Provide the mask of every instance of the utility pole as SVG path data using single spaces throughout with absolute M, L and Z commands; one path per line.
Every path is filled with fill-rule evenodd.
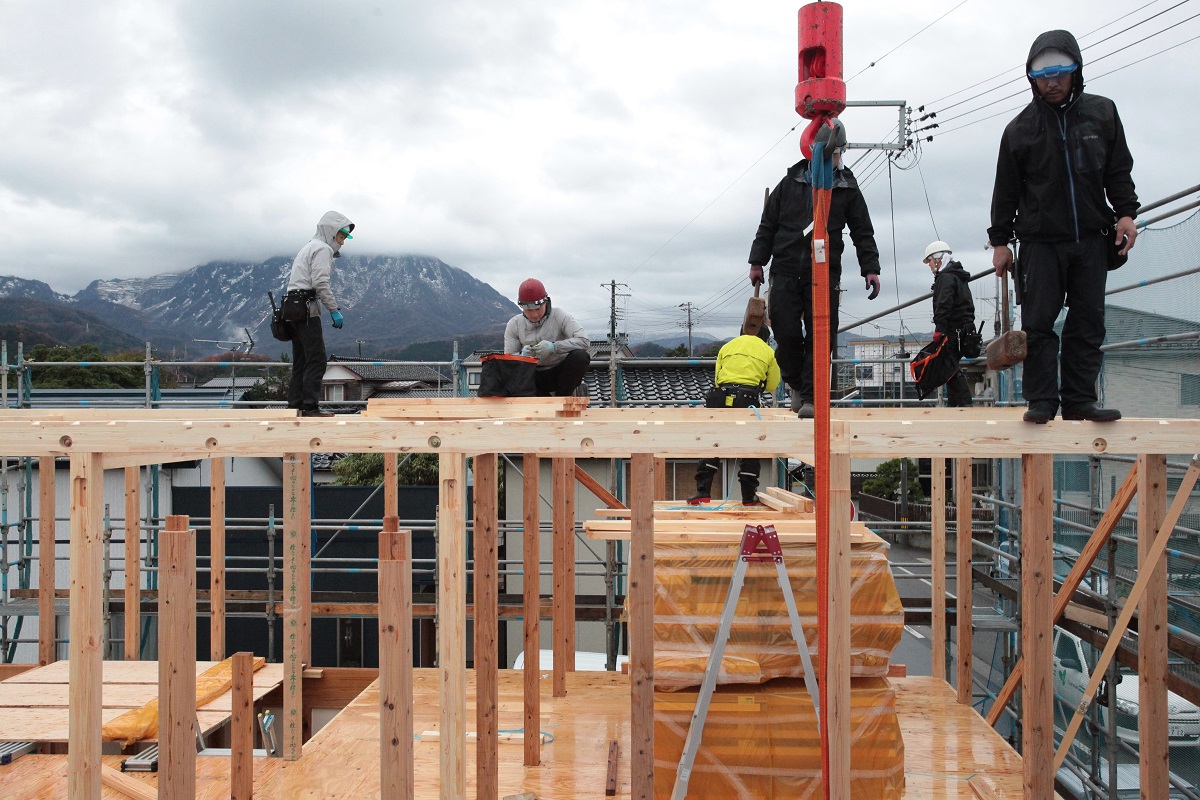
M 677 306 L 687 312 L 687 320 L 686 325 L 688 332 L 688 353 L 689 357 L 693 357 L 692 332 L 693 327 L 692 316 L 692 312 L 694 307 L 691 302 L 686 302 Z
M 610 407 L 617 407 L 617 381 L 616 352 L 618 344 L 618 339 L 616 330 L 617 314 L 616 301 L 618 296 L 617 291 L 618 286 L 628 288 L 626 284 L 619 284 L 614 280 L 607 284 L 600 284 L 604 287 L 610 288 L 610 310 L 609 341 L 609 369 L 610 391 Z

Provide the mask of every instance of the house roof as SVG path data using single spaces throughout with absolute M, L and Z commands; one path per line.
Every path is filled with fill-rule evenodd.
M 435 385 L 451 381 L 452 377 L 448 366 L 438 367 L 420 364 L 389 364 L 377 362 L 361 362 L 331 359 L 329 363 L 351 372 L 366 382 L 376 382 L 383 383 L 395 381 L 431 383 Z
M 145 389 L 43 389 L 33 388 L 30 395 L 32 408 L 133 407 L 145 404 Z M 243 398 L 245 387 L 234 390 L 227 388 L 160 389 L 160 399 L 153 402 L 165 408 L 174 405 L 185 405 L 190 408 L 223 408 Z M 10 388 L 8 395 L 8 407 L 17 407 L 19 399 L 16 389 Z
M 1190 332 L 1200 331 L 1200 322 L 1153 313 L 1119 306 L 1107 305 L 1105 311 L 1105 325 L 1106 329 L 1105 344 L 1110 344 Z M 1168 343 L 1173 345 L 1200 349 L 1200 340 Z

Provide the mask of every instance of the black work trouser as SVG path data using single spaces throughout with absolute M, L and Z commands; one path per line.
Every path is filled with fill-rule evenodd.
M 590 363 L 590 357 L 587 350 L 576 350 L 569 351 L 563 361 L 554 366 L 535 371 L 535 388 L 537 396 L 571 396 L 582 382 Z
M 1029 405 L 1053 408 L 1077 408 L 1097 401 L 1096 384 L 1104 357 L 1100 349 L 1105 335 L 1104 311 L 1108 250 L 1112 245 L 1108 236 L 1097 233 L 1078 242 L 1056 243 L 1021 242 L 1020 262 L 1023 284 L 1022 327 L 1027 337 L 1027 355 L 1023 368 L 1023 396 Z M 1060 337 L 1054 330 L 1054 324 L 1064 305 L 1068 308 L 1061 336 L 1061 361 L 1059 357 Z
M 814 401 L 813 350 L 815 328 L 810 276 L 777 275 L 772 271 L 769 282 L 769 308 L 772 331 L 777 343 L 776 358 L 780 368 L 782 379 L 806 401 Z M 837 331 L 839 324 L 838 304 L 840 292 L 840 271 L 830 271 L 830 359 L 837 359 Z M 834 383 L 831 371 L 831 388 Z
M 327 357 L 323 338 L 322 321 L 319 316 L 309 317 L 305 322 L 287 322 L 292 338 L 292 368 L 288 390 L 288 407 L 293 409 L 314 410 L 318 409 L 321 396 L 321 386 L 327 363 Z
M 955 362 L 960 364 L 960 368 L 946 384 L 947 400 L 947 407 L 969 407 L 973 405 L 971 392 L 968 381 L 961 367 L 961 351 L 958 331 L 953 331 L 948 334 L 948 341 L 946 346 Z
M 761 391 L 755 388 L 747 387 L 726 386 L 716 387 L 707 394 L 705 404 L 706 408 L 747 408 L 758 405 L 761 401 Z M 759 459 L 742 457 L 739 461 L 738 478 L 741 485 L 743 502 L 749 502 L 754 499 L 758 487 L 761 468 Z M 711 457 L 702 459 L 698 462 L 695 478 L 698 495 L 711 496 L 711 489 L 714 477 L 721 467 L 721 459 Z

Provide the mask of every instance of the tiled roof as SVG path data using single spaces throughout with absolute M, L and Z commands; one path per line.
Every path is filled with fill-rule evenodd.
M 354 373 L 367 382 L 418 381 L 434 384 L 451 381 L 452 377 L 448 366 L 405 365 L 391 364 L 365 363 L 349 361 L 331 361 L 330 365 L 334 364 Z

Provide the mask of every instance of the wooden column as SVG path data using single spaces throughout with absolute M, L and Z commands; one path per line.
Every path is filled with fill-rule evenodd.
M 210 459 L 210 661 L 222 661 L 225 657 L 225 565 L 226 479 L 224 458 Z
M 102 650 L 103 533 L 104 529 L 102 457 L 98 454 L 83 453 L 71 455 L 69 678 L 72 694 L 69 710 L 68 767 L 68 796 L 73 800 L 98 800 L 101 796 L 101 754 L 103 655 Z
M 125 490 L 125 598 L 124 621 L 124 660 L 140 660 L 141 629 L 140 597 L 141 585 L 140 571 L 141 523 L 141 496 L 140 467 L 126 467 L 124 471 Z
M 525 658 L 524 669 L 524 766 L 536 766 L 540 764 L 540 736 L 529 736 L 530 731 L 540 733 L 540 506 L 539 488 L 540 464 L 537 454 L 523 454 L 523 533 L 524 651 Z
M 657 458 L 655 465 L 654 499 L 659 500 L 667 500 L 667 462 L 665 458 Z
M 630 741 L 631 800 L 651 800 L 654 796 L 654 776 L 653 573 L 654 531 L 653 512 L 659 462 L 652 454 L 636 453 L 631 457 L 631 540 L 629 568 L 629 629 L 631 701 Z
M 957 518 L 956 613 L 957 698 L 959 703 L 970 706 L 973 702 L 973 584 L 971 563 L 973 554 L 972 511 L 972 458 L 964 457 L 955 460 L 955 487 Z
M 39 616 L 39 664 L 43 666 L 57 660 L 55 599 L 56 581 L 56 538 L 55 456 L 44 456 L 39 459 L 39 584 L 38 600 Z
M 253 753 L 255 722 L 253 692 L 253 664 L 254 656 L 252 652 L 243 651 L 234 654 L 232 658 L 232 695 L 230 800 L 250 800 L 253 796 L 253 784 L 254 770 Z
M 398 454 L 394 452 L 383 453 L 384 473 L 383 484 L 384 508 L 384 517 L 398 516 Z
M 288 453 L 283 458 L 283 498 L 284 502 L 283 525 L 283 657 L 284 669 L 281 755 L 286 760 L 299 760 L 303 741 L 303 669 L 310 660 L 311 583 L 310 578 L 311 526 L 311 453 Z
M 457 453 L 440 453 L 439 459 L 438 566 L 438 662 L 442 677 L 440 701 L 440 797 L 444 800 L 461 800 L 465 795 L 465 760 L 466 676 L 464 643 L 466 638 L 465 579 L 466 464 L 464 455 Z
M 836 452 L 831 445 L 830 461 L 828 574 L 829 597 L 828 620 L 829 625 L 827 672 L 828 691 L 826 704 L 820 711 L 828 720 L 830 774 L 827 778 L 829 789 L 828 796 L 837 800 L 850 800 L 851 742 L 850 619 L 851 571 L 850 513 L 850 455 Z M 844 440 L 845 423 L 830 421 L 831 442 Z
M 165 800 L 193 800 L 196 796 L 196 567 L 196 544 L 194 531 L 188 529 L 189 519 L 184 515 L 171 515 L 166 518 L 165 526 L 160 535 L 159 642 L 159 797 Z
M 411 531 L 400 531 L 398 518 L 392 514 L 383 519 L 383 532 L 379 535 L 380 715 L 380 797 L 410 800 L 414 797 L 413 693 L 412 587 Z
M 474 456 L 474 534 L 473 538 L 474 582 L 474 662 L 476 674 L 476 796 L 482 798 L 498 797 L 498 612 L 498 499 L 497 456 L 493 452 Z
M 1022 681 L 1022 709 L 1024 797 L 1052 798 L 1054 776 L 1053 762 L 1054 750 L 1052 656 L 1053 612 L 1053 456 L 1046 454 L 1027 455 L 1022 456 L 1021 585 L 1022 614 L 1021 647 L 1025 668 Z
M 931 577 L 932 676 L 941 680 L 946 681 L 946 641 L 947 637 L 946 612 L 946 460 L 942 458 L 931 458 Z
M 566 672 L 574 670 L 575 624 L 574 503 L 575 485 L 575 464 L 572 458 L 553 458 L 552 463 L 553 519 L 553 665 L 552 692 L 555 697 L 566 696 Z
M 1167 558 L 1161 558 L 1153 567 L 1145 593 L 1138 607 L 1138 708 L 1139 756 L 1142 796 L 1148 798 L 1167 798 L 1170 788 L 1168 779 L 1169 755 L 1167 696 Z M 1166 457 L 1162 455 L 1138 455 L 1139 482 L 1138 487 L 1137 532 L 1139 567 L 1145 570 L 1149 552 L 1157 536 L 1169 537 L 1171 532 L 1162 529 L 1166 513 Z

